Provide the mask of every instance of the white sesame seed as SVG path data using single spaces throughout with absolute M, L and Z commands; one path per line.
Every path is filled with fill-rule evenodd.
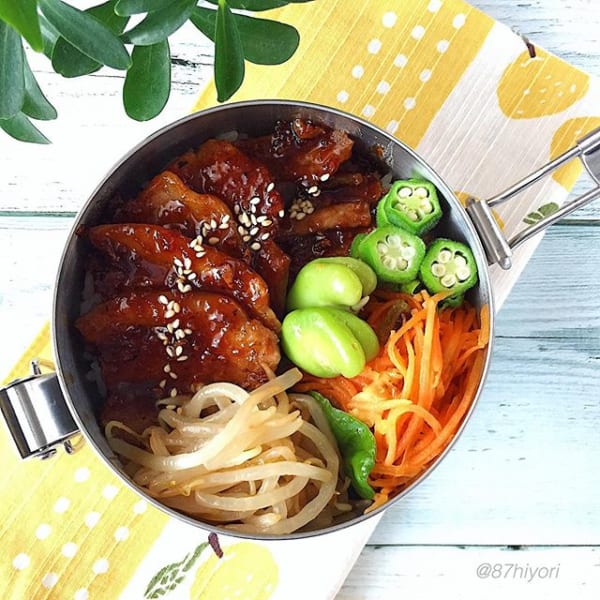
M 182 275 L 186 277 L 189 276 L 190 273 L 192 273 L 192 270 L 188 268 L 182 271 Z
M 262 234 L 260 237 L 261 240 L 266 240 L 270 237 L 270 233 L 267 232 L 267 233 Z
M 182 262 L 179 258 L 175 258 L 173 262 L 178 267 L 183 267 L 183 263 Z
M 192 263 L 190 258 L 189 257 L 185 257 L 184 260 L 184 266 L 187 270 L 188 269 L 190 268 Z
M 187 277 L 189 281 L 192 281 L 196 279 L 197 275 L 196 273 L 192 272 Z
M 230 220 L 230 216 L 229 214 L 225 214 L 222 218 L 222 223 L 228 223 Z
M 215 219 L 211 219 L 210 224 L 211 229 L 213 230 L 217 228 L 217 223 Z
M 234 210 L 235 214 L 239 214 L 240 210 L 240 206 L 236 204 L 235 206 L 234 204 Z
M 225 230 L 229 228 L 229 225 L 226 223 L 221 223 L 218 228 L 222 230 Z
M 174 329 L 177 329 L 179 326 L 179 319 L 175 319 L 171 324 Z
M 215 245 L 219 242 L 219 238 L 217 237 L 211 237 L 208 239 L 208 243 L 211 245 Z
M 179 362 L 180 362 L 188 360 L 188 356 L 183 355 L 177 358 L 178 363 Z
M 268 219 L 267 219 L 263 222 L 263 226 L 267 227 L 271 225 L 272 225 L 272 220 Z
M 257 209 L 256 205 L 251 205 L 250 207 L 250 211 L 252 214 L 256 214 L 256 209 Z
M 305 218 L 306 216 L 307 215 L 303 212 L 301 212 L 297 214 L 296 218 L 297 220 L 301 220 Z
M 175 313 L 179 313 L 181 309 L 180 304 L 176 302 L 174 302 L 172 309 Z
M 187 328 L 183 330 L 186 335 L 190 335 L 192 334 L 192 330 L 188 328 Z
M 250 235 L 253 236 L 257 234 L 259 229 L 258 227 L 253 227 L 249 232 Z
M 255 196 L 250 199 L 250 204 L 253 205 L 258 205 L 260 202 L 260 198 L 257 196 Z
M 175 354 L 178 358 L 182 354 L 183 350 L 182 346 L 177 346 L 175 349 Z M 180 330 L 176 331 L 179 332 Z
M 171 324 L 169 322 L 166 327 L 169 332 L 169 333 L 173 333 L 173 328 Z M 178 283 L 178 287 L 180 285 L 179 281 Z
M 247 235 L 244 235 L 242 239 L 244 242 L 248 242 L 251 238 L 251 236 L 246 234 Z
M 172 346 L 167 346 L 166 348 L 166 352 L 168 356 L 172 358 L 174 356 L 175 352 Z
M 159 295 L 158 300 L 158 302 L 164 305 L 167 305 L 168 303 L 168 299 L 163 295 Z
M 181 278 L 183 277 L 183 268 L 182 266 L 178 266 L 176 269 L 176 272 L 180 279 Z
M 240 223 L 244 225 L 249 226 L 250 224 L 250 220 L 248 214 L 244 212 L 240 214 L 239 219 Z
M 330 174 L 329 173 L 325 173 L 320 177 L 320 181 L 324 182 L 328 180 L 330 178 Z
M 175 388 L 173 388 L 170 393 L 170 397 L 174 397 L 177 396 L 177 389 Z
M 170 373 L 171 369 L 170 364 L 166 364 L 163 369 L 164 372 L 166 373 Z
M 275 187 L 275 185 L 273 182 L 269 183 L 265 190 L 268 192 L 271 192 Z
M 290 218 L 294 219 L 296 218 L 298 213 L 294 210 L 293 209 L 290 213 Z
M 166 379 L 164 379 L 160 381 L 159 386 L 159 387 L 164 389 L 164 388 L 166 385 Z
M 199 239 L 195 238 L 190 242 L 189 246 L 190 248 L 195 249 L 195 248 L 198 243 L 198 240 Z
M 192 290 L 192 286 L 188 284 L 189 285 L 184 285 L 181 290 L 183 294 L 191 291 Z
M 282 209 L 278 212 L 278 216 L 281 218 L 283 218 L 285 215 L 285 213 L 284 209 Z
M 157 332 L 156 334 L 158 339 L 162 341 L 167 340 L 167 336 L 163 333 L 161 332 Z
M 177 329 L 175 332 L 175 338 L 178 340 L 180 340 L 184 338 L 185 337 L 185 333 L 181 329 Z
M 169 375 L 173 380 L 174 378 L 174 380 L 178 378 L 178 377 L 175 372 L 170 372 Z
M 250 217 L 251 223 L 253 225 L 257 225 L 257 219 L 255 215 L 253 213 Z
M 256 242 L 255 242 L 251 244 L 250 248 L 255 251 L 257 251 L 259 250 L 261 246 L 260 243 Z
M 172 310 L 167 310 L 165 313 L 165 318 L 173 318 L 171 317 L 175 316 L 175 312 Z
M 316 193 L 318 190 L 319 189 L 318 186 L 314 185 L 309 188 L 308 188 L 307 192 L 312 195 L 312 194 L 316 194 Z
M 314 211 L 315 210 L 313 206 L 306 208 L 305 211 L 306 214 L 312 214 Z
M 244 235 L 246 233 L 246 229 L 242 226 L 240 226 L 242 225 L 238 226 L 237 230 L 239 234 L 240 235 Z
M 259 216 L 256 220 L 257 222 L 262 224 L 263 223 L 267 220 L 267 216 L 265 215 L 261 215 L 263 216 Z

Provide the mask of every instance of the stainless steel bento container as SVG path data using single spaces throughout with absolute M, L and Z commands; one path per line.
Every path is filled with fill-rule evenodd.
M 600 129 L 581 139 L 575 147 L 489 201 L 468 199 L 466 210 L 442 178 L 413 150 L 384 131 L 356 117 L 329 107 L 295 101 L 259 100 L 223 105 L 188 116 L 160 130 L 134 148 L 118 162 L 91 195 L 76 218 L 61 259 L 56 282 L 52 320 L 52 333 L 56 362 L 56 373 L 41 375 L 39 371 L 0 390 L 0 407 L 22 457 L 49 457 L 61 443 L 71 452 L 70 437 L 80 432 L 108 467 L 130 487 L 160 509 L 192 526 L 236 536 L 273 539 L 273 537 L 239 534 L 201 522 L 162 505 L 134 485 L 123 471 L 119 460 L 110 448 L 97 421 L 98 407 L 102 401 L 97 385 L 88 378 L 89 362 L 84 356 L 83 341 L 73 325 L 79 315 L 86 264 L 84 242 L 75 234 L 82 225 L 89 227 L 100 222 L 105 215 L 108 204 L 114 196 L 131 197 L 148 181 L 176 156 L 210 138 L 234 131 L 252 136 L 266 134 L 277 120 L 299 117 L 318 121 L 347 132 L 364 151 L 376 148 L 395 178 L 422 177 L 431 181 L 438 189 L 445 216 L 436 230 L 441 234 L 469 245 L 475 257 L 479 273 L 479 284 L 469 292 L 469 301 L 479 307 L 486 304 L 490 306 L 490 343 L 487 348 L 483 373 L 475 398 L 453 441 L 421 476 L 383 507 L 326 529 L 277 536 L 276 539 L 293 539 L 321 534 L 350 526 L 376 515 L 398 501 L 422 481 L 444 457 L 466 425 L 483 388 L 492 353 L 494 320 L 493 299 L 488 264 L 498 263 L 502 268 L 510 268 L 512 250 L 527 239 L 574 210 L 600 196 Z M 592 190 L 567 204 L 554 214 L 531 226 L 510 240 L 506 240 L 491 213 L 491 207 L 507 200 L 575 156 L 580 158 L 597 185 Z

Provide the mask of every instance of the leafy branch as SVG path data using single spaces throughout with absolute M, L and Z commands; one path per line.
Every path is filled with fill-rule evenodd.
M 305 3 L 313 0 L 110 0 L 83 11 L 63 0 L 0 0 L 0 128 L 15 139 L 36 143 L 50 142 L 31 121 L 56 119 L 57 112 L 41 89 L 29 65 L 24 41 L 31 51 L 43 53 L 50 61 L 54 71 L 68 78 L 81 77 L 95 72 L 105 66 L 126 72 L 123 88 L 123 105 L 128 116 L 139 121 L 151 120 L 165 108 L 171 89 L 171 56 L 168 38 L 188 21 L 213 42 L 215 49 L 214 74 L 218 102 L 225 102 L 241 87 L 245 73 L 245 61 L 263 65 L 274 65 L 286 62 L 295 52 L 299 43 L 299 33 L 293 26 L 273 20 L 255 17 L 247 13 L 270 10 L 294 3 Z M 128 29 L 132 17 L 136 18 L 136 24 Z

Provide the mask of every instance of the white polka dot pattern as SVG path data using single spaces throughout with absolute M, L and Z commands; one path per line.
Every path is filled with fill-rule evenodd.
M 93 572 L 97 575 L 103 574 L 107 572 L 109 568 L 109 561 L 105 558 L 100 558 L 94 562 L 92 568 Z
M 382 25 L 387 28 L 393 28 L 396 23 L 397 19 L 397 15 L 394 11 L 385 12 L 382 18 Z
M 70 501 L 68 498 L 64 497 L 60 497 L 56 502 L 54 506 L 54 511 L 57 513 L 61 514 L 65 513 L 68 509 L 70 505 Z
M 54 587 L 58 581 L 58 576 L 56 573 L 50 572 L 52 573 L 47 573 L 42 579 L 42 584 L 46 589 L 50 589 Z
M 27 568 L 30 564 L 31 561 L 29 556 L 24 553 L 18 553 L 14 558 L 12 563 L 14 568 L 18 570 L 22 570 Z

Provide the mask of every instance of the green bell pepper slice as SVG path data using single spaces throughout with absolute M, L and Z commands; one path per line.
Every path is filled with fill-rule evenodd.
M 281 331 L 281 342 L 283 351 L 292 362 L 305 371 L 315 376 L 326 378 L 339 376 L 353 377 L 362 372 L 367 361 L 372 359 L 379 352 L 379 344 L 376 334 L 368 324 L 346 310 L 330 307 L 312 307 L 294 310 L 286 315 L 283 321 Z
M 366 499 L 374 499 L 374 491 L 368 482 L 369 475 L 374 466 L 376 457 L 376 444 L 374 436 L 366 424 L 347 413 L 333 407 L 328 399 L 316 392 L 309 392 L 321 408 L 336 440 L 339 448 L 346 473 L 350 478 L 353 487 L 359 496 Z
M 443 238 L 434 241 L 429 247 L 420 268 L 420 278 L 424 285 L 431 294 L 449 290 L 453 292 L 452 296 L 455 302 L 459 301 L 464 293 L 478 282 L 477 268 L 475 259 L 469 247 L 462 243 Z
M 377 224 L 391 224 L 402 228 L 416 235 L 421 236 L 432 229 L 441 220 L 442 212 L 435 186 L 425 179 L 413 179 L 395 181 L 388 192 L 379 202 L 376 213 Z
M 425 244 L 420 238 L 399 227 L 389 225 L 377 228 L 362 239 L 358 247 L 358 252 L 361 259 L 373 268 L 379 280 L 384 282 L 404 284 L 416 279 L 421 262 L 425 254 Z

